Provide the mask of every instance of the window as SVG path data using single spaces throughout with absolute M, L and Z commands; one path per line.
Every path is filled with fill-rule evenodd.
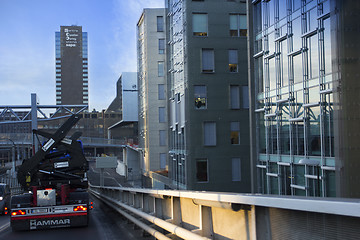
M 314 78 L 319 76 L 319 68 L 318 45 L 318 35 L 313 35 L 307 39 L 308 45 L 308 49 L 309 53 L 307 54 L 309 59 L 309 78 Z
M 160 169 L 166 169 L 166 153 L 160 153 Z
M 165 100 L 165 85 L 163 84 L 158 84 L 158 100 Z
M 163 32 L 164 30 L 164 25 L 163 16 L 157 16 L 157 32 Z
M 331 36 L 331 31 L 330 18 L 326 18 L 325 20 L 324 18 L 324 39 L 329 39 L 328 41 L 324 41 L 324 48 L 325 70 L 325 74 L 333 73 L 332 72 L 332 62 L 331 62 L 333 58 L 331 51 L 331 40 L 330 42 Z
M 238 72 L 238 50 L 231 49 L 230 51 L 229 49 L 229 71 L 232 72 Z
M 293 56 L 293 74 L 294 83 L 302 82 L 303 78 L 302 65 L 302 55 L 300 54 Z
M 214 122 L 204 122 L 203 126 L 204 128 L 204 145 L 207 146 L 215 146 L 216 144 L 216 123 Z
M 159 45 L 158 43 L 159 47 L 159 54 L 164 54 L 165 52 L 165 39 L 159 39 Z
M 159 107 L 159 122 L 161 123 L 165 122 L 165 107 Z
M 194 90 L 195 108 L 198 109 L 206 109 L 207 107 L 207 91 L 206 86 L 202 85 L 198 85 L 200 86 L 194 86 Z
M 240 143 L 240 122 L 232 122 L 230 123 L 231 137 L 231 144 L 234 145 L 239 145 Z
M 232 158 L 232 181 L 241 181 L 241 163 L 240 158 Z
M 203 13 L 193 13 L 193 19 L 192 17 L 193 22 L 193 26 L 192 24 L 193 30 L 193 35 L 196 36 L 207 36 L 208 28 L 208 18 L 207 14 Z
M 242 86 L 242 108 L 247 109 L 249 109 L 249 91 L 248 86 Z
M 230 14 L 230 36 L 238 37 L 241 36 L 247 36 L 247 24 L 246 15 L 236 14 Z
M 160 130 L 159 133 L 159 145 L 162 146 L 166 146 L 166 131 L 164 130 Z
M 214 50 L 212 49 L 202 49 L 202 72 L 205 73 L 210 73 L 214 72 Z
M 163 61 L 159 61 L 158 64 L 158 75 L 159 77 L 163 77 L 164 75 L 164 62 Z
M 301 0 L 292 0 L 293 4 L 292 2 L 293 10 L 294 11 L 295 11 L 301 7 Z
M 208 160 L 206 159 L 196 159 L 196 176 L 197 182 L 207 182 L 208 180 Z
M 233 86 L 230 86 L 230 108 L 233 109 L 240 109 L 240 101 L 239 86 L 235 85 L 231 85 Z

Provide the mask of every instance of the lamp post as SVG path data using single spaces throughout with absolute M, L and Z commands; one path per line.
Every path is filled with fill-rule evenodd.
M 11 176 L 15 177 L 15 166 L 16 168 L 15 161 L 16 161 L 15 156 L 15 149 L 16 145 L 14 141 L 12 139 L 8 138 L 12 143 L 13 144 L 12 151 L 12 165 Z

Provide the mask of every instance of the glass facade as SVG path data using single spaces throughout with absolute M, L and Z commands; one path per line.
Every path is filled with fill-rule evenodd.
M 185 15 L 184 2 L 181 0 L 167 0 L 168 10 L 169 11 L 167 20 L 169 28 L 168 36 L 169 42 L 169 50 L 168 55 L 169 59 L 168 66 L 169 67 L 168 74 L 169 93 L 171 98 L 170 103 L 170 129 L 169 160 L 169 177 L 177 184 L 178 188 L 184 188 L 187 181 L 186 171 L 187 163 L 187 158 L 185 146 L 186 133 L 185 128 L 185 122 L 183 114 L 185 107 L 185 80 L 184 69 L 185 29 Z M 195 24 L 200 23 L 196 26 L 201 33 L 207 26 L 207 15 L 204 20 L 203 15 L 197 15 L 198 19 L 195 19 Z M 199 172 L 201 176 L 197 181 L 202 181 L 207 178 L 207 161 L 201 161 L 198 166 L 200 167 Z M 198 34 L 199 37 L 204 35 Z
M 253 1 L 253 27 L 252 31 L 254 35 L 253 49 L 254 73 L 256 102 L 255 106 L 257 146 L 258 191 L 262 193 L 288 195 L 319 196 L 326 197 L 335 195 L 335 167 L 334 150 L 332 72 L 331 61 L 333 57 L 331 51 L 332 43 L 330 33 L 330 15 L 329 0 L 271 0 L 267 1 Z

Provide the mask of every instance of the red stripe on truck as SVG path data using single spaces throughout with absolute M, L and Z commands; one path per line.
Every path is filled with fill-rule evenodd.
M 11 217 L 11 220 L 16 220 L 33 219 L 49 218 L 64 217 L 81 216 L 87 215 L 87 212 L 83 212 L 81 213 L 62 214 L 58 214 L 44 215 L 31 216 L 27 216 Z

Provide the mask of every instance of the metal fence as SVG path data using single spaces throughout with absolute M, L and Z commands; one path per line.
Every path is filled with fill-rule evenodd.
M 14 195 L 23 193 L 23 190 L 21 186 L 18 182 L 17 178 L 8 176 L 1 176 L 0 179 L 1 183 L 5 183 L 6 184 L 10 187 L 11 193 L 11 195 Z

